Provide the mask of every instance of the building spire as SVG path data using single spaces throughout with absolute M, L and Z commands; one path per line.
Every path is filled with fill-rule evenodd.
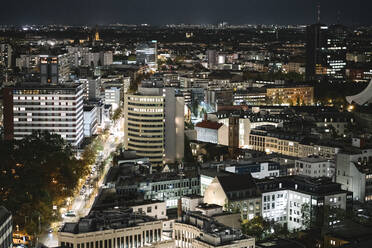
M 317 6 L 317 23 L 320 24 L 320 12 L 321 8 L 320 10 L 321 5 L 320 7 L 320 1 Z

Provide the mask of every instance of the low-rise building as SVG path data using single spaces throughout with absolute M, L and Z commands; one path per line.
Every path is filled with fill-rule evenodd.
M 238 160 L 237 162 L 231 165 L 225 167 L 225 171 L 237 174 L 245 174 L 250 173 L 254 179 L 255 178 L 261 179 L 267 177 L 276 177 L 280 176 L 280 164 L 275 162 L 269 161 L 250 161 Z
M 58 233 L 58 243 L 60 247 L 81 248 L 98 248 L 121 247 L 142 247 L 156 245 L 163 241 L 162 238 L 162 230 L 163 226 L 162 222 L 151 217 L 134 213 L 129 209 L 115 209 L 111 210 L 92 212 L 87 216 L 74 223 L 65 223 Z M 158 248 L 163 246 L 154 246 Z
M 295 161 L 295 164 L 296 174 L 301 175 L 313 177 L 326 177 L 333 178 L 335 170 L 335 166 L 333 162 L 333 161 L 326 159 L 318 157 L 312 157 L 302 158 L 298 160 Z
M 175 247 L 180 247 L 184 248 L 188 247 L 203 248 L 221 247 L 228 248 L 232 247 L 239 248 L 255 248 L 255 239 L 246 235 L 242 234 L 241 230 L 228 227 L 216 221 L 211 217 L 203 215 L 198 212 L 190 212 L 184 215 L 180 221 L 175 222 L 173 236 L 175 243 Z
M 86 137 L 90 137 L 96 134 L 97 132 L 97 128 L 98 124 L 97 119 L 97 108 L 94 106 L 84 106 L 83 111 L 84 109 L 84 136 Z
M 222 206 L 224 210 L 229 211 L 236 211 L 241 213 L 241 219 L 251 219 L 255 216 L 259 216 L 261 213 L 261 195 L 253 180 L 252 176 L 249 174 L 233 174 L 235 175 L 223 176 L 219 176 L 215 177 L 204 193 L 204 203 L 213 204 Z
M 336 156 L 336 174 L 335 172 L 336 182 L 342 184 L 344 189 L 353 192 L 354 200 L 363 202 L 366 201 L 372 201 L 372 149 L 364 149 L 355 147 L 355 148 L 348 150 L 344 150 Z
M 228 138 L 229 132 L 228 127 L 220 123 L 206 120 L 200 122 L 195 125 L 195 129 L 197 133 L 197 140 L 203 142 L 214 143 L 212 144 L 228 145 Z
M 287 227 L 289 231 L 296 230 L 306 229 L 313 225 L 322 226 L 326 225 L 331 226 L 341 221 L 336 215 L 332 217 L 331 211 L 326 211 L 325 208 L 334 209 L 341 209 L 347 211 L 352 209 L 352 192 L 346 191 L 342 189 L 340 184 L 332 182 L 330 178 L 313 178 L 302 176 L 288 176 L 286 177 L 280 177 L 269 179 L 264 179 L 256 181 L 257 186 L 260 190 L 262 194 L 262 217 L 281 224 Z

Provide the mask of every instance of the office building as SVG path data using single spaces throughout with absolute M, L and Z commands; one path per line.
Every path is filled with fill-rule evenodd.
M 134 150 L 141 156 L 148 157 L 153 165 L 159 165 L 165 163 L 173 163 L 182 160 L 184 153 L 184 102 L 183 97 L 176 96 L 174 88 L 153 87 L 151 83 L 150 86 L 144 86 L 140 87 L 137 94 L 125 95 L 124 114 L 127 117 L 125 121 L 124 144 L 125 149 Z
M 21 139 L 26 136 L 32 134 L 33 131 L 47 131 L 58 134 L 63 138 L 74 146 L 78 146 L 82 141 L 84 134 L 83 127 L 84 123 L 83 110 L 83 90 L 82 85 L 48 85 L 30 84 L 13 87 L 5 88 L 4 101 L 4 131 L 5 139 Z
M 328 27 L 324 25 L 317 23 L 307 27 L 307 32 L 306 55 L 306 80 L 316 80 L 321 77 L 327 75 L 327 70 L 324 65 L 325 65 L 325 60 L 326 56 L 325 51 L 327 44 L 327 35 Z
M 157 42 L 158 41 L 154 40 L 152 41 L 138 44 L 137 48 L 136 49 L 136 60 L 137 64 L 142 65 L 146 65 L 152 70 L 156 71 L 157 69 Z
M 334 25 L 329 27 L 323 24 L 317 23 L 307 27 L 306 63 L 306 80 L 320 80 L 327 79 L 330 81 L 344 81 L 346 76 L 345 74 L 346 62 L 346 53 L 347 49 L 346 44 L 347 33 L 346 27 L 339 25 Z
M 100 65 L 103 66 L 112 65 L 113 63 L 113 55 L 112 51 L 108 51 L 104 52 L 100 52 L 100 59 L 99 57 Z
M 3 248 L 12 248 L 13 246 L 13 226 L 12 215 L 5 207 L 1 206 L 0 207 L 0 247 Z

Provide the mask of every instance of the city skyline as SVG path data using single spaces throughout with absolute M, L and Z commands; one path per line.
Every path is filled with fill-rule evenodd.
M 67 24 L 80 25 L 84 24 L 93 25 L 105 25 L 115 23 L 140 24 L 147 23 L 153 25 L 176 24 L 184 23 L 189 24 L 215 24 L 224 21 L 234 24 L 308 24 L 316 22 L 316 5 L 321 4 L 321 22 L 328 24 L 333 24 L 338 22 L 348 25 L 357 25 L 372 24 L 372 19 L 368 14 L 368 10 L 372 8 L 372 3 L 365 0 L 350 1 L 344 0 L 338 1 L 334 0 L 323 2 L 314 0 L 303 2 L 292 0 L 279 1 L 271 0 L 258 1 L 254 0 L 247 1 L 239 0 L 230 1 L 228 5 L 222 0 L 200 2 L 195 0 L 175 3 L 169 0 L 164 0 L 155 2 L 149 1 L 138 2 L 133 0 L 123 1 L 110 0 L 106 1 L 90 0 L 53 2 L 53 4 L 43 0 L 33 1 L 33 2 L 21 0 L 12 2 L 8 1 L 3 3 L 0 12 L 0 24 L 15 24 L 19 25 L 34 24 Z

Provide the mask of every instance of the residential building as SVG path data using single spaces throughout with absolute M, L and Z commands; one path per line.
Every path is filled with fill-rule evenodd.
M 237 211 L 241 213 L 241 219 L 250 219 L 261 214 L 261 195 L 253 180 L 252 176 L 249 174 L 234 174 L 236 175 L 222 176 L 218 176 L 214 178 L 212 182 L 204 192 L 204 203 L 213 204 L 222 206 L 224 210 L 231 211 Z
M 59 135 L 74 146 L 79 146 L 84 136 L 83 97 L 83 90 L 82 85 L 44 85 L 27 83 L 28 84 L 5 88 L 4 91 L 4 129 L 5 139 L 21 139 L 35 131 L 48 131 Z
M 13 225 L 12 214 L 5 207 L 1 206 L 0 207 L 0 247 L 3 248 L 12 248 L 13 246 Z
M 183 97 L 177 96 L 173 88 L 154 87 L 140 87 L 137 94 L 126 95 L 124 105 L 124 115 L 127 117 L 125 121 L 124 144 L 125 149 L 137 151 L 137 155 L 148 157 L 153 165 L 160 165 L 164 163 L 173 163 L 182 159 L 184 154 L 184 102 Z
M 334 178 L 335 168 L 334 162 L 328 159 L 326 159 L 319 157 L 311 156 L 313 157 L 302 158 L 298 160 L 295 161 L 295 164 L 296 174 L 299 175 L 307 176 L 312 177 L 325 177 Z
M 307 26 L 306 64 L 306 76 L 307 80 L 321 80 L 326 78 L 331 81 L 345 81 L 346 54 L 347 49 L 346 44 L 346 40 L 348 33 L 347 28 L 339 24 L 330 26 L 329 27 L 319 23 Z

